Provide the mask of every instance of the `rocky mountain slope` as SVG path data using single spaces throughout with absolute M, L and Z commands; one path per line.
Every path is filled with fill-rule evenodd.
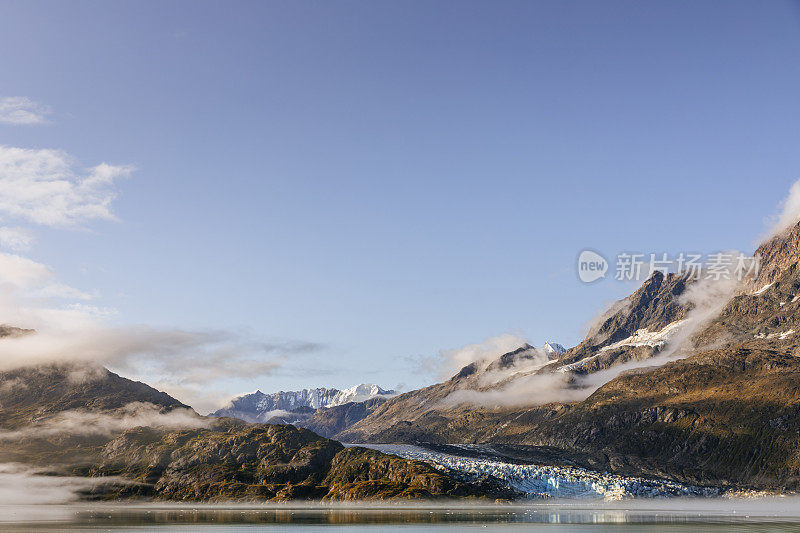
M 323 438 L 307 430 L 281 425 L 248 424 L 224 418 L 211 429 L 184 430 L 165 434 L 148 428 L 136 428 L 126 432 L 107 444 L 102 451 L 102 459 L 92 472 L 108 476 L 123 476 L 139 483 L 134 490 L 142 494 L 173 500 L 280 500 L 299 499 L 344 500 L 399 498 L 442 498 L 515 497 L 514 493 L 504 488 L 496 481 L 486 477 L 479 483 L 463 482 L 424 463 L 406 460 L 364 448 L 346 448 L 337 442 Z
M 790 490 L 800 490 L 800 343 L 795 332 L 800 332 L 800 224 L 763 244 L 756 253 L 763 257 L 759 275 L 738 287 L 721 306 L 721 312 L 697 322 L 696 301 L 686 297 L 695 282 L 682 275 L 654 273 L 635 293 L 611 308 L 581 343 L 550 363 L 534 370 L 519 363 L 529 357 L 528 347 L 502 356 L 485 368 L 470 365 L 446 382 L 395 397 L 334 438 L 352 442 L 399 443 L 481 443 L 520 458 L 541 456 L 541 449 L 558 461 L 629 475 L 659 476 L 682 482 Z M 567 392 L 587 387 L 595 378 L 601 386 L 583 401 L 534 401 L 544 383 Z M 502 398 L 510 383 L 528 383 L 530 401 L 504 405 Z M 497 392 L 481 402 L 449 402 L 458 391 Z M 487 372 L 501 367 L 516 370 L 498 381 L 486 381 Z M 614 368 L 630 368 L 614 378 Z
M 176 399 L 145 384 L 127 379 L 98 366 L 73 364 L 69 365 L 48 365 L 21 368 L 0 373 L 0 462 L 32 463 L 46 466 L 60 472 L 84 471 L 95 461 L 97 448 L 109 439 L 111 434 L 131 425 L 162 422 L 201 423 L 200 418 L 193 410 Z
M 190 408 L 174 398 L 145 384 L 124 378 L 101 367 L 82 365 L 46 365 L 21 368 L 0 373 L 0 427 L 7 430 L 45 421 L 56 414 L 67 411 L 114 412 L 134 402 L 151 404 L 160 412 Z
M 629 297 L 618 302 L 606 312 L 578 346 L 569 350 L 543 371 L 552 370 L 567 365 L 570 371 L 582 373 L 598 370 L 633 359 L 645 359 L 655 354 L 664 344 L 658 341 L 667 339 L 657 337 L 650 342 L 637 341 L 636 334 L 642 330 L 656 334 L 660 332 L 669 333 L 668 328 L 684 319 L 691 308 L 691 304 L 683 301 L 682 297 L 691 281 L 686 277 L 675 274 L 665 275 L 657 270 L 642 286 Z

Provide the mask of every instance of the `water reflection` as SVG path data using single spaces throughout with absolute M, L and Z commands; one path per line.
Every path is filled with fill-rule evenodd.
M 537 526 L 537 530 L 571 531 L 593 525 L 592 531 L 610 531 L 623 524 L 630 531 L 698 531 L 728 529 L 755 531 L 800 531 L 800 507 L 793 498 L 740 502 L 715 500 L 652 502 L 644 504 L 635 501 L 593 505 L 573 502 L 504 506 L 350 505 L 325 506 L 319 505 L 178 505 L 174 504 L 124 505 L 0 506 L 0 529 L 8 531 L 125 529 L 146 527 L 172 531 L 196 529 L 201 526 L 211 530 L 224 531 L 253 526 L 270 529 L 288 525 L 295 531 L 331 530 L 341 526 L 360 525 L 360 531 L 396 531 L 400 529 L 445 529 L 485 527 L 507 531 Z

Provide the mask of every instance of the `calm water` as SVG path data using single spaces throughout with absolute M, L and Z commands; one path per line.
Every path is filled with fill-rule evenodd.
M 320 506 L 278 505 L 188 505 L 166 504 L 134 505 L 0 505 L 0 531 L 95 531 L 99 530 L 140 531 L 155 529 L 163 531 L 239 531 L 243 530 L 311 532 L 331 532 L 350 528 L 360 531 L 497 531 L 643 531 L 665 533 L 676 531 L 800 531 L 800 498 L 767 498 L 744 500 L 678 500 L 590 503 L 570 501 L 508 506 L 431 506 L 407 504 L 397 505 Z

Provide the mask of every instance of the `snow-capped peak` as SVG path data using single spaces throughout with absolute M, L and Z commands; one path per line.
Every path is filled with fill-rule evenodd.
M 560 355 L 566 352 L 566 349 L 561 345 L 557 343 L 552 343 L 548 341 L 544 345 L 542 349 L 550 356 Z
M 351 402 L 361 402 L 379 396 L 386 396 L 393 395 L 395 391 L 387 391 L 375 384 L 359 384 L 348 389 L 342 390 L 335 396 L 327 406 L 331 406 L 340 405 Z

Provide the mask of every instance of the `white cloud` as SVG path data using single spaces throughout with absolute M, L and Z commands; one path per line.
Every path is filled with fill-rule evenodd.
M 52 279 L 53 275 L 49 268 L 42 264 L 21 256 L 13 254 L 0 253 L 0 283 L 9 283 L 21 288 L 29 288 L 39 286 Z
M 177 329 L 162 329 L 144 326 L 105 327 L 92 312 L 81 308 L 45 309 L 31 307 L 16 309 L 0 309 L 0 322 L 36 330 L 35 334 L 0 339 L 3 353 L 0 370 L 35 364 L 51 363 L 94 362 L 133 372 L 148 369 L 171 375 L 185 376 L 192 382 L 204 382 L 217 377 L 258 374 L 276 367 L 274 361 L 265 366 L 247 356 L 258 350 L 229 333 L 220 331 L 189 331 Z
M 51 417 L 20 429 L 12 430 L 0 430 L 0 441 L 28 438 L 44 438 L 60 435 L 101 435 L 112 436 L 132 428 L 140 426 L 156 427 L 171 430 L 189 428 L 207 428 L 211 421 L 202 418 L 190 409 L 178 408 L 163 413 L 159 406 L 144 402 L 132 402 L 111 413 L 102 413 L 80 410 L 61 411 Z
M 0 123 L 16 125 L 30 125 L 47 123 L 46 116 L 51 113 L 51 109 L 47 106 L 36 102 L 26 97 L 5 97 L 0 99 Z
M 67 309 L 77 312 L 86 314 L 88 316 L 92 316 L 98 319 L 107 319 L 118 315 L 118 309 L 107 307 L 101 307 L 79 303 L 72 303 L 67 306 Z
M 55 281 L 53 273 L 47 266 L 16 254 L 9 254 L 0 252 L 0 283 L 9 286 L 15 291 L 20 291 L 29 296 L 39 298 L 58 298 L 87 300 L 93 298 L 89 294 L 66 285 Z
M 141 325 L 114 327 L 108 325 L 107 320 L 116 311 L 75 302 L 91 299 L 93 295 L 61 283 L 48 266 L 17 254 L 0 252 L 0 323 L 35 330 L 33 334 L 0 338 L 0 370 L 46 363 L 88 363 L 105 365 L 128 376 L 148 379 L 156 375 L 163 390 L 184 392 L 198 398 L 210 394 L 209 384 L 233 379 L 256 378 L 270 374 L 281 365 L 287 355 L 317 349 L 310 343 L 259 343 L 225 331 L 188 331 L 176 328 L 157 328 Z M 60 150 L 20 148 L 0 145 L 0 219 L 15 219 L 49 227 L 76 227 L 94 220 L 115 220 L 110 205 L 115 197 L 114 182 L 132 172 L 132 167 L 103 164 L 82 170 L 69 155 Z M 33 237 L 23 228 L 5 226 L 0 229 L 0 244 L 15 251 L 27 248 Z
M 130 485 L 134 482 L 117 477 L 108 476 L 94 478 L 53 475 L 53 468 L 36 469 L 20 464 L 6 463 L 0 465 L 0 501 L 4 507 L 4 519 L 11 518 L 18 523 L 67 523 L 74 518 L 74 510 L 67 506 L 61 505 L 79 501 L 82 494 L 99 487 Z
M 0 370 L 46 363 L 99 363 L 135 375 L 155 375 L 178 386 L 202 388 L 212 381 L 230 378 L 250 378 L 268 375 L 279 366 L 286 355 L 316 349 L 310 343 L 258 343 L 225 331 L 192 331 L 144 326 L 111 327 L 104 322 L 114 311 L 74 302 L 92 296 L 56 281 L 52 271 L 45 265 L 15 254 L 0 253 L 0 323 L 35 330 L 35 334 L 0 339 Z M 65 306 L 53 305 L 56 299 L 74 300 Z
M 64 284 L 55 282 L 44 286 L 32 292 L 31 296 L 42 298 L 53 298 L 85 300 L 90 300 L 94 298 L 94 295 L 88 293 Z
M 800 180 L 796 180 L 790 187 L 789 193 L 779 206 L 780 210 L 779 214 L 772 217 L 771 222 L 771 226 L 765 235 L 764 240 L 782 233 L 800 221 Z
M 134 168 L 130 166 L 115 166 L 104 163 L 85 170 L 78 169 L 74 160 L 63 151 L 48 149 L 27 149 L 0 145 L 0 215 L 29 221 L 43 226 L 62 227 L 75 226 L 93 220 L 116 220 L 110 208 L 116 192 L 112 189 L 114 180 L 129 175 Z
M 111 314 L 108 310 L 82 304 L 71 304 L 64 307 L 54 307 L 37 295 L 33 297 L 11 284 L 0 285 L 0 324 L 8 324 L 36 331 L 30 334 L 0 338 L 0 371 L 41 364 L 101 364 L 128 377 L 146 381 L 201 409 L 214 407 L 224 397 L 230 397 L 230 391 L 212 390 L 211 385 L 233 379 L 253 379 L 269 375 L 281 366 L 288 356 L 317 349 L 317 345 L 306 343 L 269 343 L 257 342 L 234 333 L 218 330 L 188 330 L 152 327 L 144 325 L 110 326 L 104 320 Z M 153 376 L 159 377 L 153 384 Z
M 185 384 L 177 383 L 173 380 L 167 379 L 162 380 L 150 378 L 146 379 L 140 376 L 136 376 L 136 379 L 144 381 L 149 385 L 172 396 L 185 404 L 190 406 L 199 413 L 204 414 L 212 413 L 224 407 L 229 403 L 233 393 L 225 387 L 218 387 L 207 383 L 203 384 Z
M 579 401 L 585 399 L 598 387 L 588 388 L 576 382 L 572 376 L 561 373 L 549 373 L 547 374 L 533 374 L 523 375 L 509 381 L 498 388 L 478 390 L 474 389 L 463 389 L 452 392 L 438 404 L 442 407 L 449 407 L 463 403 L 491 407 L 515 407 L 547 404 L 553 402 L 566 402 Z
M 529 374 L 545 366 L 551 361 L 550 357 L 544 350 L 536 348 L 532 348 L 522 353 L 506 367 L 487 368 L 478 378 L 478 387 L 484 387 L 493 386 L 507 380 L 512 380 L 524 375 Z
M 14 251 L 25 251 L 29 249 L 34 241 L 34 236 L 32 232 L 27 229 L 19 227 L 11 227 L 5 226 L 0 228 L 0 245 Z
M 505 334 L 489 338 L 479 343 L 470 344 L 460 348 L 440 351 L 440 366 L 439 371 L 440 377 L 445 378 L 451 377 L 464 367 L 474 362 L 484 367 L 492 361 L 502 355 L 518 349 L 526 344 L 526 340 L 520 336 L 509 334 Z

